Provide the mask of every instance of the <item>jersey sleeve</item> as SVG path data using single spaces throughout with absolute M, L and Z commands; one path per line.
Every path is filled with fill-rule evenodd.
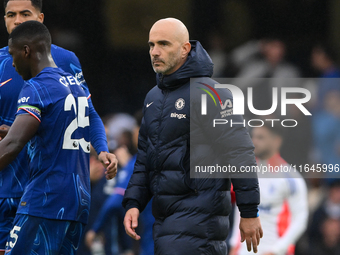
M 26 82 L 19 96 L 18 103 L 18 110 L 16 114 L 16 116 L 23 114 L 29 114 L 34 117 L 40 122 L 41 122 L 42 113 L 45 106 L 44 100 L 43 99 L 39 93 L 36 87 L 31 83 Z
M 92 103 L 91 99 L 91 95 L 88 86 L 84 77 L 81 65 L 79 60 L 77 56 L 73 52 L 54 46 L 55 48 L 53 56 L 56 62 L 57 66 L 65 71 L 71 73 L 77 80 L 83 89 L 88 100 L 89 106 L 90 133 L 90 140 L 92 145 L 98 154 L 103 151 L 109 152 L 107 144 L 105 129 L 102 121 L 95 109 Z
M 77 80 L 81 85 L 88 99 L 90 99 L 91 95 L 86 81 L 84 77 L 82 68 L 78 58 L 73 52 L 70 52 L 70 53 L 66 62 L 66 63 L 70 63 L 64 68 L 67 70 L 63 70 L 70 73 L 77 79 Z
M 98 155 L 103 151 L 109 152 L 109 150 L 107 144 L 107 140 L 104 126 L 102 121 L 98 114 L 94 108 L 91 102 L 89 100 L 89 110 L 90 130 L 90 140 L 92 145 L 96 151 Z
M 81 85 L 84 90 L 87 97 L 90 98 L 91 95 L 87 84 L 83 74 L 82 67 L 78 58 L 73 52 L 64 49 L 54 45 L 52 47 L 52 55 L 54 60 L 58 67 L 65 71 L 66 72 L 72 74 L 77 80 Z
M 298 177 L 294 178 L 287 178 L 287 187 L 288 195 L 287 199 L 289 207 L 291 214 L 291 221 L 288 228 L 283 235 L 279 240 L 273 247 L 273 251 L 275 254 L 279 254 L 283 253 L 288 250 L 288 246 L 295 244 L 299 238 L 307 228 L 308 214 L 307 191 L 307 187 L 305 182 L 302 177 Z

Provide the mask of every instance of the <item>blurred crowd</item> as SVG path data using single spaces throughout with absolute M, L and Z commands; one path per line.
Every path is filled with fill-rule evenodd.
M 90 160 L 91 196 L 92 196 L 89 222 L 86 229 L 82 246 L 80 247 L 79 254 L 86 255 L 116 255 L 120 254 L 129 255 L 134 255 L 138 254 L 143 255 L 153 254 L 152 224 L 155 222 L 151 212 L 151 201 L 140 216 L 140 223 L 137 230 L 143 237 L 139 243 L 135 241 L 126 235 L 123 224 L 123 220 L 125 211 L 121 204 L 123 199 L 124 193 L 132 174 L 136 157 L 139 129 L 142 119 L 142 111 L 140 110 L 133 116 L 123 113 L 110 115 L 103 118 L 108 140 L 109 150 L 115 153 L 119 162 L 119 166 L 117 176 L 111 180 L 106 180 L 105 175 L 105 169 L 94 151 L 91 153 Z
M 337 60 L 333 51 L 327 44 L 319 43 L 314 46 L 310 54 L 310 66 L 317 72 L 318 79 L 302 79 L 300 68 L 286 60 L 287 48 L 284 41 L 278 38 L 266 38 L 256 41 L 250 41 L 228 52 L 224 50 L 222 39 L 217 35 L 211 37 L 209 53 L 215 65 L 214 78 L 224 77 L 233 78 L 246 95 L 248 86 L 253 88 L 253 104 L 255 109 L 262 110 L 270 109 L 272 102 L 272 91 L 273 87 L 298 86 L 306 88 L 311 92 L 312 98 L 305 106 L 311 112 L 312 116 L 306 116 L 296 107 L 288 104 L 286 119 L 295 119 L 298 123 L 297 127 L 284 129 L 279 149 L 281 157 L 289 164 L 298 166 L 323 164 L 336 166 L 340 162 L 340 70 L 336 64 Z M 114 180 L 106 181 L 104 174 L 104 168 L 97 159 L 95 153 L 91 154 L 90 166 L 91 170 L 92 202 L 89 222 L 80 254 L 112 255 L 121 254 L 129 255 L 146 254 L 153 254 L 152 225 L 154 220 L 151 211 L 151 202 L 140 217 L 141 224 L 138 231 L 142 237 L 140 242 L 133 241 L 126 235 L 122 225 L 124 212 L 121 203 L 124 193 L 133 170 L 137 148 L 138 131 L 142 118 L 142 112 L 138 111 L 134 116 L 125 113 L 113 114 L 103 118 L 106 128 L 110 151 L 115 153 L 119 161 L 119 170 L 117 176 Z M 305 227 L 304 233 L 300 235 L 293 252 L 288 254 L 307 255 L 340 254 L 340 184 L 339 173 L 332 170 L 311 178 L 307 173 L 301 173 L 305 180 L 307 187 L 306 197 L 308 204 L 308 222 Z M 282 119 L 279 111 L 270 116 L 263 116 L 263 118 Z M 249 112 L 245 112 L 245 119 L 256 118 Z
M 337 65 L 337 59 L 334 50 L 324 42 L 316 43 L 310 53 L 310 68 L 314 70 L 317 78 L 311 79 L 303 77 L 300 70 L 307 67 L 294 65 L 287 60 L 287 46 L 281 38 L 265 38 L 261 40 L 250 41 L 234 49 L 230 52 L 226 52 L 223 47 L 223 40 L 216 34 L 211 40 L 209 53 L 215 65 L 214 77 L 233 77 L 234 84 L 239 86 L 243 90 L 245 95 L 248 87 L 253 87 L 253 104 L 255 109 L 262 110 L 270 109 L 272 105 L 272 89 L 289 86 L 294 87 L 303 87 L 311 92 L 311 99 L 305 106 L 313 116 L 306 116 L 296 107 L 291 104 L 287 110 L 287 116 L 283 116 L 276 112 L 270 116 L 263 116 L 264 119 L 295 119 L 299 124 L 293 128 L 285 128 L 283 134 L 283 141 L 280 151 L 282 158 L 290 164 L 298 166 L 304 166 L 308 164 L 309 168 L 318 164 L 325 164 L 330 167 L 327 172 L 314 175 L 302 172 L 308 187 L 308 204 L 309 218 L 305 233 L 300 237 L 295 248 L 295 254 L 307 255 L 340 254 L 340 179 L 339 168 L 334 172 L 335 167 L 340 165 L 340 70 Z M 259 118 L 246 111 L 245 119 Z
M 337 58 L 333 49 L 325 43 L 316 43 L 310 52 L 310 66 L 314 71 L 317 78 L 303 77 L 300 70 L 307 67 L 297 66 L 286 60 L 287 50 L 285 42 L 278 38 L 265 38 L 261 40 L 247 42 L 228 53 L 224 51 L 222 39 L 217 35 L 212 37 L 209 53 L 215 65 L 214 77 L 234 77 L 235 84 L 245 91 L 249 87 L 253 87 L 253 104 L 256 109 L 261 110 L 269 109 L 272 105 L 272 89 L 286 87 L 304 87 L 311 92 L 311 99 L 305 106 L 313 116 L 305 116 L 295 105 L 288 105 L 287 116 L 280 116 L 279 112 L 275 112 L 273 117 L 297 120 L 298 125 L 286 132 L 281 150 L 282 155 L 289 164 L 298 165 L 317 163 L 334 165 L 340 163 L 340 128 L 339 124 L 340 114 L 340 70 L 336 64 Z M 254 117 L 246 113 L 245 119 Z

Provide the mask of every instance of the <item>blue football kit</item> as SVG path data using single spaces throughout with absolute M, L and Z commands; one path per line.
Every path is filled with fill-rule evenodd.
M 17 213 L 8 243 L 6 254 L 38 254 L 42 247 L 50 247 L 51 249 L 48 254 L 59 254 L 60 250 L 64 245 L 64 241 L 70 242 L 69 237 L 66 233 L 72 229 L 77 229 L 77 236 L 81 236 L 83 227 L 87 222 L 90 203 L 90 187 L 89 170 L 90 134 L 89 109 L 92 104 L 78 80 L 70 74 L 58 68 L 46 67 L 38 75 L 25 83 L 19 96 L 17 116 L 23 114 L 29 114 L 40 122 L 38 130 L 34 137 L 29 142 L 27 148 L 29 159 L 29 179 L 18 207 Z M 75 250 L 78 245 L 71 245 L 70 249 Z M 40 239 L 33 242 L 26 236 L 31 236 L 33 240 Z
M 76 255 L 78 250 L 84 230 L 84 223 L 73 221 L 67 221 L 53 220 L 21 214 L 17 214 L 14 223 L 14 227 L 11 231 L 8 246 L 5 253 L 7 255 L 67 255 Z M 13 249 L 9 248 L 13 245 Z
M 112 214 L 118 214 L 119 209 L 125 211 L 121 204 L 123 199 L 124 194 L 129 182 L 131 176 L 133 172 L 134 166 L 136 159 L 136 155 L 134 155 L 129 161 L 125 167 L 121 169 L 117 172 L 117 176 L 115 178 L 116 182 L 114 186 L 114 190 L 113 192 L 103 205 L 92 227 L 95 232 L 98 232 L 104 225 L 107 222 L 108 218 L 112 216 Z
M 6 240 L 13 226 L 12 222 L 14 218 L 17 207 L 28 181 L 31 177 L 28 170 L 27 153 L 27 145 L 14 161 L 0 173 L 0 251 L 5 249 Z M 89 117 L 91 125 L 90 132 L 90 141 L 98 154 L 102 151 L 108 151 L 105 132 L 103 125 L 91 102 L 90 93 L 82 72 L 81 66 L 78 59 L 74 53 L 54 45 L 51 46 L 51 54 L 57 66 L 66 72 L 74 76 L 80 84 L 88 98 L 89 108 Z M 10 126 L 14 122 L 20 92 L 24 84 L 23 80 L 12 65 L 12 58 L 8 51 L 8 47 L 0 49 L 0 126 L 4 124 Z
M 121 213 L 125 216 L 125 210 L 122 206 L 122 202 L 126 188 L 133 173 L 135 163 L 137 158 L 137 154 L 132 157 L 124 168 L 118 170 L 117 175 L 115 178 L 116 181 L 112 195 L 106 200 L 101 209 L 91 229 L 98 233 L 103 226 L 108 222 L 109 217 L 116 219 L 118 219 Z M 140 242 L 140 255 L 154 254 L 154 244 L 152 234 L 152 227 L 155 220 L 152 214 L 152 199 L 143 211 L 140 216 L 140 228 L 142 238 Z M 113 231 L 112 251 L 118 251 L 119 229 L 119 225 L 117 225 L 117 221 L 113 221 L 113 225 L 112 229 L 116 230 L 115 232 Z M 121 224 L 120 220 L 118 224 Z M 123 235 L 124 237 L 127 235 Z

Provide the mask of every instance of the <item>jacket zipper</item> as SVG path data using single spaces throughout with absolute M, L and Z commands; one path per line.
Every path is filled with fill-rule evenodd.
M 160 169 L 159 154 L 159 150 L 160 144 L 159 140 L 162 120 L 161 120 L 163 113 L 165 102 L 169 91 L 165 90 L 165 94 L 162 103 L 161 111 L 159 117 L 159 128 L 157 136 L 158 136 L 157 139 L 156 152 L 157 156 L 156 161 L 156 170 L 155 168 L 156 177 L 155 177 L 156 179 L 154 183 L 154 190 L 155 194 L 154 195 L 156 196 L 158 192 L 158 186 L 160 175 Z M 162 78 L 164 77 L 161 77 L 161 81 L 162 83 Z
M 160 136 L 162 120 L 163 113 L 166 100 L 169 92 L 167 90 L 163 90 L 165 91 L 164 97 L 162 103 L 161 111 L 159 117 L 159 124 L 157 136 L 158 140 L 157 139 L 157 144 L 156 149 L 157 155 L 156 172 L 159 172 L 160 167 L 159 163 L 159 156 L 160 138 L 159 140 Z

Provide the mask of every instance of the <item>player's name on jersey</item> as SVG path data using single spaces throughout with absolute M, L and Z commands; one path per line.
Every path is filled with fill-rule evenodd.
M 74 79 L 76 78 L 72 76 L 68 76 L 66 77 L 62 76 L 59 80 L 59 82 L 63 85 L 67 87 L 70 85 L 79 85 L 79 86 L 81 85 L 77 79 Z

